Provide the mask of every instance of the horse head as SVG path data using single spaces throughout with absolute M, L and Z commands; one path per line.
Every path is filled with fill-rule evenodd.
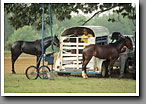
M 53 44 L 57 46 L 58 48 L 60 46 L 60 42 L 57 36 L 55 35 L 53 39 Z
M 121 39 L 122 37 L 122 36 L 120 32 L 113 32 L 112 35 L 111 39 L 113 43 L 114 39 L 115 40 L 117 41 Z
M 127 35 L 125 38 L 125 44 L 127 48 L 133 50 L 133 46 L 132 41 Z

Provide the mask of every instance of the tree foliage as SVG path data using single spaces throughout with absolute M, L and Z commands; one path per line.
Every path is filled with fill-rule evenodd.
M 81 25 L 84 25 L 92 19 L 92 18 L 101 13 L 111 10 L 116 13 L 122 15 L 123 17 L 127 17 L 132 20 L 135 20 L 136 18 L 135 10 L 135 6 L 132 5 L 132 3 L 94 3 L 62 3 L 58 4 L 52 3 L 51 6 L 51 12 L 53 17 L 56 17 L 57 20 L 62 21 L 63 21 L 67 19 L 71 19 L 72 16 L 71 13 L 79 13 L 79 11 L 81 11 L 86 14 L 95 12 L 89 19 L 85 20 L 83 24 Z M 41 29 L 42 22 L 41 24 L 42 12 L 42 4 L 34 3 L 10 3 L 12 4 L 6 3 L 5 6 L 5 13 L 10 14 L 9 19 L 9 23 L 15 27 L 15 29 L 21 28 L 22 27 L 26 25 L 31 25 L 35 27 L 36 27 L 37 31 Z M 45 7 L 45 21 L 44 19 L 45 26 L 49 25 L 49 15 L 48 4 L 45 4 L 44 9 Z M 114 22 L 116 20 L 113 18 L 109 18 L 109 22 L 110 21 Z
M 105 15 L 98 17 L 100 16 L 96 16 L 85 25 L 89 25 L 102 26 L 107 27 L 111 35 L 113 32 L 120 32 L 122 34 L 126 34 L 124 35 L 129 34 L 129 35 L 132 34 L 130 35 L 134 34 L 134 33 L 136 30 L 135 26 L 132 21 L 132 20 L 127 17 L 123 18 L 123 16 L 121 15 L 119 15 L 115 13 L 108 15 L 103 14 Z M 116 21 L 114 22 L 110 22 L 106 21 L 110 18 L 115 18 Z
M 109 17 L 111 18 L 115 18 L 116 20 L 117 14 L 115 13 L 110 15 L 105 15 L 98 17 L 100 16 L 96 16 L 85 25 L 105 26 L 109 30 L 110 34 L 116 31 L 121 32 L 121 34 L 133 34 L 135 30 L 135 26 L 132 24 L 132 20 L 130 20 L 127 18 L 123 18 L 123 16 L 121 15 L 117 18 L 119 18 L 119 21 L 112 22 L 108 22 Z M 14 42 L 18 40 L 33 41 L 39 39 L 41 39 L 41 31 L 36 30 L 34 27 L 30 26 L 25 26 L 22 28 L 20 28 L 16 30 L 10 34 L 5 34 L 5 37 L 9 37 L 8 38 L 5 42 L 5 49 L 8 50 L 9 50 L 11 46 Z M 76 15 L 78 16 L 73 16 L 69 21 L 68 19 L 64 21 L 58 21 L 55 17 L 53 20 L 53 34 L 58 36 L 58 38 L 59 38 L 62 32 L 67 28 L 75 26 L 80 26 L 87 17 L 86 17 L 82 15 Z M 47 25 L 45 30 L 44 33 L 44 37 L 51 36 L 49 25 Z M 7 27 L 7 30 L 5 28 L 5 33 L 8 30 L 12 28 L 8 26 L 6 26 L 10 24 L 6 24 L 5 27 Z M 58 48 L 56 47 L 54 47 L 55 51 L 58 51 Z M 50 51 L 51 49 L 51 47 L 47 49 Z
M 52 3 L 51 6 L 51 11 L 53 27 L 53 34 L 56 35 L 61 35 L 61 34 L 65 28 L 74 27 L 72 26 L 91 25 L 98 25 L 107 27 L 109 29 L 110 33 L 117 31 L 121 32 L 123 34 L 133 34 L 133 31 L 135 31 L 135 25 L 136 15 L 135 11 L 136 7 L 134 4 L 128 3 L 99 3 L 66 3 L 58 4 Z M 6 3 L 5 6 L 5 48 L 9 50 L 12 44 L 12 43 L 18 40 L 22 40 L 31 41 L 38 39 L 41 39 L 41 35 L 42 17 L 42 4 L 36 3 Z M 44 26 L 45 26 L 44 37 L 49 36 L 51 36 L 49 25 L 50 21 L 49 20 L 49 15 L 48 4 L 44 4 L 45 9 L 45 13 Z M 85 14 L 92 13 L 91 17 L 86 17 L 78 14 L 80 11 L 81 11 Z M 105 13 L 109 11 L 112 12 L 109 16 Z M 72 13 L 76 13 L 79 15 L 73 17 Z M 107 15 L 100 16 L 98 15 L 101 14 L 104 13 Z M 14 28 L 16 29 L 14 32 Z
M 30 26 L 25 26 L 22 28 L 17 29 L 19 30 L 15 30 L 13 34 L 12 33 L 10 37 L 9 35 L 8 41 L 4 42 L 6 43 L 5 47 L 6 45 L 6 49 L 10 49 L 12 44 L 16 41 L 21 40 L 28 41 L 32 41 L 40 38 L 41 36 L 41 34 L 37 34 L 39 33 Z
M 4 38 L 4 42 L 6 42 L 7 41 L 9 36 L 14 33 L 14 29 L 13 26 L 9 25 L 8 22 L 8 18 L 7 17 L 9 16 L 5 14 L 4 17 L 4 35 L 5 33 Z

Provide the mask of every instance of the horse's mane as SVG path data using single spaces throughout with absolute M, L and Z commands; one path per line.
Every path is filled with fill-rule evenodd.
M 51 38 L 51 37 L 52 36 L 43 38 L 43 40 L 47 40 Z
M 43 38 L 44 41 L 52 38 L 51 37 L 50 35 L 49 37 L 47 37 Z M 41 41 L 43 39 L 36 39 L 38 40 L 34 40 L 37 41 Z M 53 37 L 57 38 L 57 36 L 55 34 Z
M 51 37 L 52 36 L 43 38 L 44 41 L 50 39 Z M 38 40 L 34 40 L 37 41 L 42 41 L 42 39 L 36 39 Z
M 130 42 L 132 42 L 131 38 L 127 36 L 126 35 L 125 39 L 128 38 Z

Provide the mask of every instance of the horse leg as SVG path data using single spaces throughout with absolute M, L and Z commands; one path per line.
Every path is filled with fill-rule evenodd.
M 39 69 L 41 58 L 40 57 L 42 56 L 38 55 L 37 58 L 37 60 L 36 65 L 38 69 Z
M 16 74 L 14 67 L 15 62 L 18 58 L 22 52 L 14 52 L 12 49 L 11 51 L 11 55 L 12 67 L 12 74 Z
M 110 63 L 108 67 L 108 73 L 110 79 L 111 77 L 111 70 L 113 66 L 114 62 L 115 64 L 116 59 L 112 59 L 111 61 L 110 59 Z
M 110 64 L 108 67 L 108 73 L 110 79 L 111 77 L 111 72 L 112 66 Z
M 82 69 L 82 77 L 85 79 L 89 78 L 88 77 L 86 73 L 86 67 L 88 63 L 86 60 L 83 62 Z
M 91 60 L 92 56 L 92 55 L 89 56 L 85 58 L 84 53 L 83 55 L 83 59 L 82 72 L 82 77 L 85 79 L 89 78 L 88 77 L 86 73 L 86 67 L 90 60 Z

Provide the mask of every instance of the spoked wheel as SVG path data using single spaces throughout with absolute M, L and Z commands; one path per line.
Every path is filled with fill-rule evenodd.
M 50 73 L 50 68 L 47 66 L 41 66 L 39 69 L 39 77 L 42 79 L 48 79 L 49 77 L 48 76 Z M 44 78 L 43 76 L 44 74 Z
M 31 80 L 33 80 L 37 79 L 39 75 L 38 74 L 38 70 L 36 66 L 29 66 L 26 70 L 26 72 L 25 73 L 27 78 Z

